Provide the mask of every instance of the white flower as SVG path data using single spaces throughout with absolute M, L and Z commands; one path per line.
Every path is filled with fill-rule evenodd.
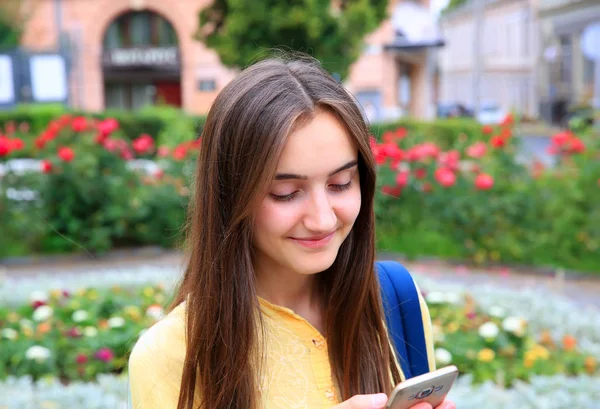
M 33 312 L 33 320 L 38 322 L 47 320 L 48 319 L 53 315 L 53 311 L 52 307 L 45 305 L 43 305 L 39 307 Z
M 20 324 L 21 328 L 26 328 L 33 329 L 33 325 L 32 321 L 31 321 L 27 319 L 21 319 L 19 322 L 19 326 Z
M 491 306 L 488 311 L 489 315 L 496 318 L 503 318 L 505 315 L 505 311 L 502 307 L 495 305 L 493 306 Z
M 125 324 L 125 320 L 121 317 L 116 316 L 109 319 L 108 322 L 109 327 L 114 328 L 119 328 L 124 326 Z
M 480 326 L 478 331 L 480 336 L 485 339 L 490 340 L 492 340 L 496 338 L 499 332 L 499 328 L 498 327 L 495 323 L 491 322 L 487 322 Z
M 158 320 L 162 318 L 164 314 L 164 310 L 161 306 L 157 305 L 150 305 L 146 311 L 146 315 Z
M 88 319 L 89 317 L 89 315 L 87 311 L 83 310 L 76 310 L 72 315 L 72 320 L 77 323 L 82 322 Z
M 7 339 L 11 340 L 15 340 L 17 337 L 18 336 L 18 332 L 15 330 L 11 328 L 6 328 L 2 330 L 2 336 Z
M 47 302 L 48 300 L 48 294 L 45 292 L 38 290 L 30 293 L 29 298 L 29 299 L 31 303 L 38 302 Z
M 441 304 L 446 302 L 447 298 L 446 297 L 446 293 L 434 291 L 427 294 L 426 299 L 427 303 L 432 304 Z
M 98 332 L 97 328 L 90 326 L 88 326 L 84 328 L 83 333 L 86 337 L 93 337 L 97 336 Z
M 39 363 L 41 363 L 46 360 L 50 357 L 50 350 L 42 346 L 34 345 L 27 349 L 25 355 L 27 359 L 34 360 Z
M 435 357 L 436 363 L 440 366 L 445 366 L 451 363 L 452 361 L 452 357 L 451 353 L 447 350 L 443 348 L 440 347 L 435 349 Z
M 520 317 L 507 317 L 502 324 L 503 329 L 508 332 L 512 333 L 518 337 L 522 337 L 525 335 L 527 327 L 527 321 Z

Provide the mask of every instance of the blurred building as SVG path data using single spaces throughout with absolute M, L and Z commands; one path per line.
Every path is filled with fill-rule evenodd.
M 203 114 L 207 112 L 219 91 L 232 79 L 236 72 L 223 66 L 215 53 L 193 38 L 198 22 L 198 11 L 211 0 L 180 0 L 174 1 L 148 0 L 24 0 L 29 18 L 22 41 L 24 48 L 35 51 L 56 50 L 59 32 L 64 33 L 60 40 L 68 44 L 71 56 L 69 83 L 69 101 L 74 107 L 94 111 L 110 108 L 135 109 L 147 104 L 162 102 L 181 107 L 190 113 Z M 428 10 L 429 0 L 407 0 L 400 2 L 391 0 L 390 5 L 391 18 L 384 22 L 378 30 L 368 37 L 365 53 L 353 67 L 346 85 L 357 95 L 371 119 L 376 120 L 396 118 L 401 115 L 431 116 L 434 103 L 434 92 L 430 80 L 435 76 L 430 50 L 442 44 L 435 28 L 435 20 Z
M 479 94 L 480 107 L 495 106 L 504 111 L 514 110 L 530 117 L 537 117 L 538 109 L 536 69 L 538 50 L 538 26 L 536 6 L 536 0 L 481 0 L 481 12 L 478 13 L 476 0 L 470 0 L 462 6 L 444 15 L 440 22 L 442 32 L 447 44 L 441 52 L 439 63 L 440 67 L 440 100 L 449 103 L 460 103 L 473 108 L 475 101 L 475 95 Z M 475 43 L 478 20 L 481 25 L 479 40 L 479 46 Z M 478 82 L 474 76 L 478 75 Z
M 600 0 L 540 0 L 539 11 L 541 27 L 541 37 L 542 51 L 540 55 L 539 85 L 542 110 L 542 115 L 553 122 L 559 122 L 565 117 L 568 107 L 591 105 L 594 94 L 594 62 L 585 56 L 581 47 L 582 34 L 585 28 L 594 23 L 600 23 Z M 600 41 L 597 45 L 600 50 Z
M 436 67 L 436 55 L 439 49 L 445 45 L 441 36 L 436 17 L 429 9 L 429 0 L 401 1 L 389 0 L 389 18 L 383 22 L 377 30 L 366 37 L 366 49 L 358 60 L 351 68 L 349 77 L 346 85 L 354 94 L 365 109 L 367 117 L 372 121 L 390 121 L 406 115 L 420 118 L 434 118 L 437 99 L 438 74 Z

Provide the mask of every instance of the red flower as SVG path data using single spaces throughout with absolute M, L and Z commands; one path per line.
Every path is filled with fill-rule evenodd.
M 154 176 L 158 179 L 162 179 L 162 178 L 164 175 L 164 171 L 163 169 L 159 169 L 154 172 Z
M 382 151 L 381 153 L 385 156 L 397 161 L 401 161 L 404 157 L 404 153 L 396 144 L 392 143 L 386 143 L 381 147 Z
M 43 160 L 41 163 L 41 169 L 43 173 L 47 174 L 51 172 L 53 167 L 52 163 L 51 162 L 47 160 Z
M 496 135 L 491 138 L 490 143 L 494 148 L 501 148 L 505 146 L 506 144 L 506 139 L 500 135 Z
M 506 115 L 506 116 L 501 123 L 501 126 L 508 126 L 513 124 L 514 120 L 513 116 L 510 113 Z
M 424 168 L 418 168 L 414 170 L 415 178 L 419 180 L 420 180 L 424 179 L 427 175 L 427 170 Z
M 561 146 L 565 144 L 570 140 L 576 136 L 571 132 L 569 131 L 565 131 L 556 134 L 552 136 L 551 141 L 552 145 L 559 146 Z
M 492 188 L 494 184 L 494 180 L 492 176 L 489 175 L 484 173 L 481 173 L 476 176 L 475 181 L 475 185 L 476 189 L 481 190 L 488 190 Z
M 100 122 L 97 127 L 101 135 L 107 136 L 119 128 L 119 124 L 117 120 L 113 118 L 109 118 Z
M 185 159 L 185 158 L 187 154 L 187 147 L 183 145 L 180 145 L 174 149 L 173 154 L 174 159 L 178 160 L 179 161 Z
M 487 145 L 483 142 L 477 142 L 467 148 L 466 152 L 469 157 L 476 158 L 480 158 L 484 156 L 486 154 L 487 150 Z
M 160 146 L 157 151 L 158 156 L 161 157 L 167 157 L 170 153 L 170 148 L 166 146 Z
M 65 335 L 71 338 L 78 338 L 82 336 L 82 334 L 80 330 L 76 327 L 74 327 L 65 332 Z
M 139 154 L 147 153 L 152 150 L 154 146 L 154 142 L 151 136 L 147 134 L 144 134 L 139 137 L 133 141 L 132 145 L 134 150 Z
M 456 176 L 453 171 L 447 168 L 438 168 L 435 172 L 434 176 L 437 181 L 441 186 L 446 187 L 450 187 L 454 185 L 456 181 Z
M 111 349 L 105 347 L 100 349 L 96 352 L 95 357 L 99 360 L 105 362 L 109 362 L 114 358 L 114 354 Z
M 84 364 L 89 361 L 87 355 L 83 354 L 78 354 L 76 358 L 76 363 L 79 364 Z
M 491 134 L 493 131 L 493 127 L 489 125 L 484 125 L 482 128 L 482 132 L 487 135 Z
M 568 148 L 570 153 L 583 153 L 585 150 L 585 145 L 582 140 L 576 137 L 573 137 L 569 142 L 569 148 Z
M 396 131 L 396 136 L 398 139 L 402 139 L 407 136 L 407 130 L 404 128 L 398 128 Z
M 65 147 L 60 147 L 58 150 L 58 155 L 60 159 L 66 162 L 69 162 L 73 160 L 75 156 L 74 152 L 71 148 Z
M 11 151 L 12 144 L 11 144 L 9 139 L 7 137 L 0 135 L 0 156 L 4 156 L 8 155 Z
M 60 127 L 66 126 L 71 120 L 72 118 L 73 117 L 69 114 L 63 114 L 56 122 L 56 124 Z
M 387 186 L 383 186 L 382 189 L 382 191 L 384 194 L 392 196 L 397 197 L 400 195 L 402 190 L 401 187 L 395 186 L 397 187 Z
M 401 171 L 397 174 L 396 179 L 396 183 L 398 187 L 403 188 L 408 185 L 409 177 L 409 172 L 407 171 Z
M 46 303 L 45 302 L 40 300 L 35 300 L 37 301 L 33 301 L 32 306 L 34 310 L 41 306 L 46 305 Z
M 9 141 L 9 142 L 12 146 L 12 150 L 16 150 L 23 149 L 24 145 L 23 141 L 21 139 L 17 138 L 14 138 Z
M 87 128 L 87 121 L 85 117 L 81 116 L 74 118 L 71 124 L 72 129 L 76 132 L 80 132 L 86 130 Z
M 437 158 L 440 152 L 439 147 L 433 143 L 428 142 L 422 144 L 416 145 L 409 150 L 407 156 L 409 161 L 417 161 L 429 158 Z
M 385 144 L 393 144 L 395 143 L 396 135 L 391 131 L 387 131 L 382 135 L 382 139 Z
M 446 167 L 452 170 L 457 170 L 459 166 L 460 157 L 460 153 L 456 150 L 452 150 L 447 152 L 440 154 L 438 160 L 441 166 Z
M 133 153 L 132 152 L 129 148 L 125 148 L 121 150 L 121 158 L 128 161 L 128 160 L 132 160 L 134 157 Z
M 118 147 L 117 142 L 113 139 L 108 138 L 108 139 L 105 140 L 103 144 L 104 147 L 107 151 L 112 152 L 116 151 Z

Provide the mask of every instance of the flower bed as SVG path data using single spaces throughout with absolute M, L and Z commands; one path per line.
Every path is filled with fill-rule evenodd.
M 39 290 L 15 295 L 9 304 L 0 306 L 0 364 L 4 377 L 31 375 L 36 379 L 51 376 L 70 381 L 95 379 L 98 374 L 119 373 L 126 367 L 127 353 L 141 332 L 162 315 L 171 286 L 160 283 L 141 285 L 106 284 L 104 288 L 96 285 L 77 288 L 53 285 L 51 289 Z M 433 321 L 438 365 L 456 364 L 462 372 L 472 374 L 475 384 L 490 380 L 510 387 L 518 379 L 528 381 L 532 375 L 550 375 L 562 373 L 568 375 L 597 374 L 597 362 L 600 343 L 600 325 L 595 331 L 582 336 L 567 332 L 561 333 L 555 325 L 547 328 L 528 323 L 535 321 L 523 311 L 518 316 L 508 311 L 500 298 L 495 296 L 496 304 L 487 307 L 477 299 L 477 292 L 439 291 L 425 280 L 420 286 L 425 290 Z M 598 324 L 598 316 L 594 315 L 588 325 Z M 24 281 L 19 281 L 19 287 L 29 288 Z M 596 349 L 586 350 L 586 345 L 594 345 Z M 36 281 L 33 286 L 41 288 L 40 283 Z M 588 319 L 596 312 L 591 310 Z
M 502 290 L 485 286 L 474 286 L 467 290 L 462 286 L 439 283 L 414 272 L 420 287 L 425 292 L 435 325 L 437 356 L 441 364 L 447 363 L 448 354 L 440 353 L 442 347 L 452 356 L 450 362 L 457 364 L 467 375 L 461 376 L 451 395 L 461 408 L 473 409 L 492 404 L 497 409 L 543 407 L 553 409 L 568 407 L 587 409 L 593 407 L 600 397 L 600 378 L 596 368 L 593 377 L 587 374 L 586 359 L 600 359 L 600 316 L 596 309 L 582 310 L 559 296 L 543 292 Z M 147 266 L 129 270 L 116 270 L 67 276 L 43 276 L 30 279 L 7 279 L 0 286 L 0 298 L 6 303 L 0 308 L 1 334 L 7 327 L 19 332 L 17 339 L 2 338 L 0 345 L 4 362 L 8 345 L 13 345 L 23 359 L 31 346 L 40 345 L 59 355 L 56 349 L 65 346 L 56 339 L 72 343 L 72 351 L 65 352 L 65 376 L 73 380 L 65 386 L 57 375 L 58 365 L 44 375 L 40 370 L 52 358 L 39 355 L 42 366 L 34 360 L 28 364 L 38 366 L 30 375 L 40 378 L 34 385 L 26 372 L 18 372 L 19 377 L 6 376 L 0 384 L 0 404 L 10 408 L 30 408 L 67 407 L 76 409 L 125 407 L 127 399 L 126 373 L 114 374 L 121 371 L 126 355 L 123 350 L 130 347 L 140 332 L 160 315 L 160 308 L 147 310 L 155 303 L 165 303 L 180 273 L 173 269 Z M 512 360 L 500 352 L 507 337 L 515 346 L 516 351 Z M 465 350 L 471 349 L 486 360 L 486 347 L 495 352 L 492 361 L 469 358 Z M 13 313 L 21 314 L 33 324 L 8 323 L 7 315 Z M 526 365 L 527 356 L 533 352 L 537 356 L 531 368 Z M 528 382 L 512 380 L 511 374 L 522 375 Z M 81 337 L 75 338 L 60 332 L 59 328 L 72 334 L 84 333 Z M 77 364 L 78 354 L 85 354 L 88 361 Z M 566 372 L 550 376 L 538 376 L 534 373 Z M 50 324 L 54 329 L 45 332 L 44 323 Z M 544 345 L 548 356 L 535 346 Z M 112 351 L 112 359 L 108 360 L 107 347 Z M 485 322 L 494 322 L 498 328 L 493 328 Z M 81 382 L 94 377 L 96 382 Z M 521 318 L 527 322 L 526 327 L 521 326 Z M 575 376 L 565 376 L 568 372 L 580 374 Z M 53 308 L 51 315 L 44 305 Z M 556 346 L 543 344 L 551 340 Z M 77 369 L 90 366 L 90 371 Z

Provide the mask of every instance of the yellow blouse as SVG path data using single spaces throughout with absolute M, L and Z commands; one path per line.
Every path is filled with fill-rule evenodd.
M 264 399 L 262 406 L 266 409 L 304 409 L 329 408 L 340 402 L 339 392 L 333 378 L 329 360 L 326 340 L 310 323 L 289 309 L 272 304 L 260 298 L 260 307 L 264 317 L 267 350 L 266 355 L 265 375 L 260 381 L 261 394 Z M 185 304 L 181 304 L 142 335 L 134 347 L 129 362 L 129 374 L 132 409 L 176 409 L 186 348 L 185 339 Z M 420 298 L 431 370 L 435 369 L 429 312 L 423 299 Z M 199 403 L 198 391 L 196 391 L 195 406 Z

